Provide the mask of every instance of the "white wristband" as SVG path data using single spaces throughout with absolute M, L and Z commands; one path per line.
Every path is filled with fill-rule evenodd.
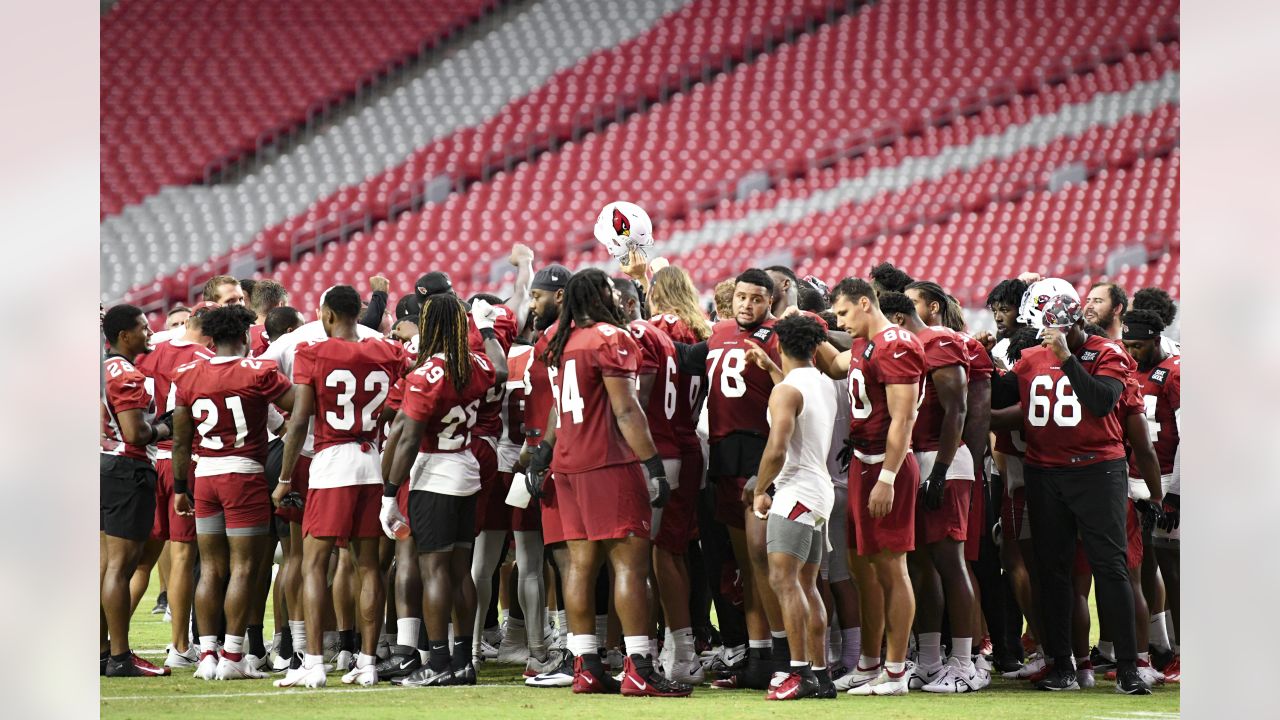
M 893 485 L 895 481 L 897 473 L 894 471 L 890 471 L 886 469 L 881 469 L 877 482 L 884 483 L 889 485 Z

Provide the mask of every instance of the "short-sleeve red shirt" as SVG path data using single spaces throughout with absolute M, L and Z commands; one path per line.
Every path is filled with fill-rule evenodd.
M 665 458 L 679 458 L 681 449 L 674 428 L 674 419 L 678 409 L 679 380 L 674 343 L 667 335 L 652 324 L 643 320 L 634 320 L 629 326 L 632 335 L 641 351 L 641 359 L 638 375 L 653 374 L 655 378 L 645 411 L 652 437 L 659 455 Z
M 468 447 L 481 398 L 494 383 L 496 373 L 486 356 L 471 352 L 471 374 L 466 386 L 459 392 L 450 380 L 445 359 L 439 355 L 429 358 L 418 368 L 404 379 L 404 396 L 401 407 L 406 416 L 428 425 L 418 449 L 424 453 L 451 453 L 462 452 Z
M 1140 404 L 1140 412 L 1148 422 L 1148 433 L 1159 460 L 1161 473 L 1167 475 L 1173 472 L 1174 459 L 1180 440 L 1177 414 L 1180 409 L 1180 356 L 1170 356 L 1147 372 L 1135 373 Z M 1135 477 L 1140 474 L 1131 456 L 1129 472 Z
M 291 382 L 280 373 L 275 361 L 233 357 L 216 357 L 210 360 L 201 360 L 179 367 L 173 380 L 178 386 L 177 404 L 191 409 L 198 439 L 194 451 L 202 457 L 242 457 L 261 463 L 266 461 L 268 440 L 266 425 L 269 405 L 291 388 Z
M 151 422 L 155 415 L 155 405 L 152 395 L 147 390 L 145 376 L 121 355 L 110 355 L 104 359 L 102 369 L 101 419 L 102 423 L 100 447 L 101 454 L 127 457 L 144 461 L 148 461 L 147 446 L 126 443 L 118 421 L 118 414 L 130 410 L 142 410 L 145 422 Z
M 707 396 L 710 443 L 719 442 L 734 432 L 747 432 L 767 439 L 769 432 L 767 417 L 768 402 L 774 383 L 769 373 L 746 360 L 746 352 L 752 344 L 762 348 L 776 364 L 781 365 L 776 334 L 774 328 L 775 320 L 770 319 L 755 328 L 743 329 L 733 320 L 720 321 L 713 326 L 712 334 L 707 341 L 706 373 L 708 385 Z
M 636 462 L 637 458 L 619 430 L 604 380 L 608 377 L 635 378 L 641 363 L 641 350 L 627 329 L 603 323 L 587 327 L 575 327 L 571 332 L 557 367 L 549 369 L 548 374 L 559 415 L 552 469 L 557 472 L 580 473 L 604 467 Z
M 882 331 L 870 340 L 855 339 L 850 352 L 849 375 L 849 388 L 851 405 L 850 437 L 855 451 L 862 458 L 875 458 L 885 453 L 888 433 L 892 418 L 888 408 L 886 385 L 916 384 L 922 394 L 926 370 L 925 350 L 919 339 L 907 330 L 894 326 Z M 867 460 L 873 464 L 878 460 Z
M 967 372 L 969 359 L 963 339 L 958 334 L 945 327 L 927 327 L 916 335 L 924 347 L 927 375 L 942 368 L 958 366 Z M 917 417 L 912 434 L 912 448 L 917 451 L 938 451 L 940 444 L 944 412 L 934 381 L 927 377 Z
M 392 384 L 398 379 L 405 366 L 406 356 L 403 347 L 391 341 L 377 338 L 367 338 L 355 342 L 333 337 L 301 344 L 296 349 L 293 370 L 293 382 L 298 385 L 308 385 L 313 389 L 315 400 L 314 447 L 316 453 L 328 447 L 349 443 L 372 443 L 378 435 L 377 421 Z

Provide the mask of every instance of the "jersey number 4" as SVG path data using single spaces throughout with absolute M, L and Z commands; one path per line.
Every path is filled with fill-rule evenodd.
M 1051 420 L 1057 427 L 1073 427 L 1079 424 L 1082 417 L 1081 406 L 1066 376 L 1060 376 L 1056 382 L 1049 375 L 1038 375 L 1031 382 L 1029 391 L 1030 405 L 1027 414 L 1027 420 L 1031 425 L 1039 427 L 1047 426 Z

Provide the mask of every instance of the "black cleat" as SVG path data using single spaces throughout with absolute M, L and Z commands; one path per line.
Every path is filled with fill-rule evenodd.
M 448 686 L 457 684 L 453 671 L 447 668 L 440 671 L 433 670 L 428 666 L 424 666 L 407 675 L 393 679 L 391 684 L 404 687 L 421 687 Z
M 1151 689 L 1141 677 L 1136 668 L 1117 669 L 1115 692 L 1119 694 L 1136 695 L 1151 695 Z
M 1116 670 L 1116 661 L 1108 658 L 1099 650 L 1097 646 L 1093 646 L 1090 651 L 1090 660 L 1096 674 L 1104 674 L 1109 671 Z
M 163 614 L 168 608 L 167 592 L 162 590 L 159 594 L 155 605 L 150 612 L 151 615 Z
M 421 656 L 416 648 L 410 646 L 392 645 L 392 655 L 386 660 L 378 663 L 377 668 L 378 675 L 381 680 L 393 680 L 406 677 L 422 668 Z
M 1080 689 L 1074 669 L 1061 669 L 1055 664 L 1046 677 L 1035 685 L 1037 689 L 1048 691 L 1067 691 Z
M 464 667 L 452 671 L 453 679 L 452 685 L 477 685 L 477 672 L 475 666 L 472 662 L 468 661 Z
M 1150 651 L 1150 662 L 1153 667 L 1163 673 L 1165 669 L 1171 665 L 1176 657 L 1172 650 L 1162 650 L 1151 646 Z

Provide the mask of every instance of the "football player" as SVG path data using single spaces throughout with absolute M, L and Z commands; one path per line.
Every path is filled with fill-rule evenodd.
M 1095 282 L 1090 288 L 1084 306 L 1084 318 L 1086 322 L 1096 324 L 1102 328 L 1107 338 L 1114 340 L 1120 340 L 1123 315 L 1128 308 L 1128 297 L 1119 285 L 1109 282 Z
M 256 314 L 256 320 L 251 330 L 251 356 L 257 356 L 264 352 L 268 343 L 265 324 L 267 317 L 272 310 L 287 305 L 289 294 L 282 284 L 273 280 L 263 279 L 256 282 L 253 287 L 253 291 L 250 297 L 250 306 Z

